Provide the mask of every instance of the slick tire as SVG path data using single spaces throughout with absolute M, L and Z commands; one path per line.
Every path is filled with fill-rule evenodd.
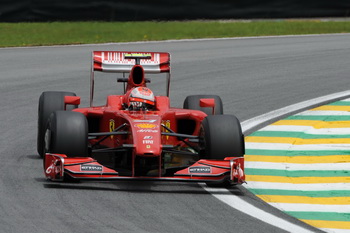
M 212 112 L 212 108 L 204 107 L 200 107 L 200 99 L 205 98 L 211 98 L 215 99 L 215 105 L 216 103 L 215 111 L 215 115 L 222 115 L 223 113 L 223 106 L 222 101 L 220 97 L 216 95 L 189 95 L 191 96 L 187 96 L 184 102 L 183 107 L 185 109 L 189 109 L 202 111 L 208 115 L 213 115 Z
M 45 128 L 47 121 L 47 120 L 52 112 L 60 110 L 64 110 L 64 97 L 67 96 L 76 96 L 76 94 L 71 92 L 70 92 L 69 92 L 47 91 L 49 92 L 43 92 L 40 97 L 39 99 L 38 110 L 38 116 L 37 139 L 37 150 L 41 158 L 42 157 L 44 156 L 44 140 Z M 71 110 L 77 107 L 77 106 L 68 105 L 66 110 Z
M 245 151 L 244 144 L 244 138 L 239 120 L 235 116 L 231 115 L 208 115 L 202 122 L 200 133 L 200 140 L 199 145 L 201 149 L 201 158 L 222 160 L 226 157 L 240 157 L 244 156 Z
M 86 157 L 88 154 L 88 125 L 86 117 L 82 114 L 78 112 L 66 111 L 54 111 L 50 116 L 47 122 L 47 126 L 45 132 L 45 138 L 44 143 L 45 147 L 45 151 L 51 153 L 64 154 L 68 157 Z

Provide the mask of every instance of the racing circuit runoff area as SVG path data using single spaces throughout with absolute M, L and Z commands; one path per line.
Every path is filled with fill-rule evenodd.
M 322 36 L 258 38 L 211 40 L 123 44 L 56 47 L 1 49 L 0 64 L 3 82 L 1 96 L 5 107 L 1 111 L 1 127 L 4 133 L 0 142 L 4 164 L 0 188 L 1 205 L 0 224 L 3 230 L 9 232 L 46 232 L 56 228 L 64 232 L 78 232 L 88 229 L 94 232 L 126 231 L 131 232 L 182 232 L 199 230 L 203 232 L 228 232 L 234 228 L 239 232 L 252 232 L 263 229 L 267 232 L 320 232 L 316 229 L 296 222 L 283 220 L 283 213 L 265 209 L 270 205 L 251 202 L 253 194 L 286 213 L 327 232 L 349 232 L 348 174 L 348 155 L 346 141 L 348 128 L 345 124 L 350 92 L 342 92 L 348 84 L 348 63 L 349 35 L 328 35 Z M 52 90 L 74 91 L 86 101 L 88 97 L 88 73 L 91 50 L 115 50 L 116 46 L 119 50 L 168 51 L 172 54 L 172 104 L 181 104 L 185 95 L 195 91 L 209 93 L 216 89 L 223 96 L 226 113 L 239 114 L 247 142 L 246 164 L 247 184 L 242 192 L 236 189 L 211 188 L 204 186 L 206 191 L 196 185 L 169 184 L 101 183 L 91 182 L 60 184 L 47 182 L 43 177 L 42 163 L 34 149 L 37 114 L 37 101 L 41 91 Z M 222 78 L 219 84 L 213 76 Z M 315 149 L 315 145 L 322 146 L 321 150 Z M 324 143 L 325 138 L 334 143 Z M 323 95 L 324 99 L 312 99 Z M 24 64 L 19 70 L 17 64 Z M 209 71 L 202 67 L 212 67 Z M 337 93 L 332 96 L 326 96 L 331 93 Z
M 248 190 L 264 201 L 290 215 L 310 225 L 327 232 L 340 232 L 349 229 L 347 218 L 348 208 L 349 190 L 340 187 L 346 185 L 347 179 L 347 168 L 350 161 L 346 147 L 350 143 L 348 133 L 350 126 L 349 122 L 350 99 L 336 100 L 350 95 L 350 92 L 341 92 L 296 104 L 259 116 L 257 121 L 251 119 L 242 123 L 245 133 L 252 129 L 282 117 L 287 117 L 266 126 L 251 134 L 245 138 L 246 144 L 246 171 L 248 184 L 244 185 Z M 245 202 L 245 207 L 250 206 L 250 211 L 243 211 L 252 216 L 265 221 L 284 230 L 296 232 L 308 232 L 303 228 L 262 212 Z M 243 210 L 237 207 L 238 200 L 230 201 L 231 197 L 215 196 L 219 199 L 231 206 L 242 211 Z M 325 103 L 329 104 L 291 115 L 294 112 L 298 112 L 305 108 Z M 211 192 L 211 188 L 203 186 L 206 191 Z M 328 103 L 332 100 L 336 102 Z

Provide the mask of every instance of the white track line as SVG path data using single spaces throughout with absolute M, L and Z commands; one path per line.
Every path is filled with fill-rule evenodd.
M 350 114 L 350 112 L 346 111 L 339 111 L 333 110 L 335 111 L 329 111 L 315 110 L 313 111 L 307 111 L 296 114 L 294 115 L 299 116 L 349 116 Z
M 347 183 L 325 183 L 303 184 L 282 183 L 274 182 L 266 182 L 252 181 L 248 181 L 250 182 L 246 185 L 243 186 L 248 187 L 256 189 L 266 189 L 287 190 L 296 190 L 301 191 L 299 190 L 308 191 L 321 191 L 342 190 L 350 190 L 350 185 Z
M 326 102 L 334 100 L 348 96 L 350 96 L 350 91 L 348 90 L 349 91 L 340 92 L 320 97 L 305 101 L 295 104 L 282 108 L 261 115 L 242 122 L 242 128 L 243 132 L 245 132 L 264 123 L 277 118 L 300 110 L 306 108 Z
M 311 126 L 299 126 L 293 125 L 295 126 L 285 125 L 270 125 L 258 130 L 261 131 L 272 131 L 291 132 L 300 132 L 309 134 L 314 135 L 350 135 L 350 128 L 324 128 L 316 129 Z
M 268 203 L 271 205 L 275 207 L 284 211 L 292 211 L 319 212 L 325 212 L 344 213 L 349 213 L 350 211 L 350 205 L 335 205 L 315 204 L 309 204 L 289 203 Z
M 210 188 L 204 185 L 201 186 L 215 197 L 233 208 L 267 223 L 284 230 L 291 232 L 306 233 L 311 231 L 295 224 L 289 222 L 283 219 L 266 212 L 256 207 L 239 197 L 231 194 L 228 189 L 222 188 L 218 189 Z M 330 101 L 350 96 L 350 91 L 345 91 L 321 97 L 302 102 L 279 109 L 250 119 L 242 122 L 242 127 L 243 133 L 251 129 L 267 122 L 297 111 Z M 217 194 L 217 192 L 225 192 L 225 194 Z
M 245 145 L 246 149 L 250 149 L 269 150 L 290 150 L 305 151 L 320 150 L 341 151 L 349 151 L 349 144 L 310 144 L 298 145 L 286 143 L 270 143 L 250 142 L 246 142 Z
M 280 170 L 293 171 L 303 171 L 301 170 L 310 171 L 331 171 L 335 170 L 339 171 L 343 170 L 344 171 L 348 171 L 350 167 L 350 163 L 346 162 L 330 164 L 328 163 L 312 163 L 308 164 L 296 163 L 287 163 L 261 162 L 246 162 L 245 164 L 245 168 L 262 169 Z
M 329 233 L 349 233 L 349 230 L 347 229 L 333 229 L 321 228 L 319 229 Z

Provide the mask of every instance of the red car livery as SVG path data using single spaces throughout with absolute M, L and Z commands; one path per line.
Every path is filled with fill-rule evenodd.
M 37 146 L 38 152 L 44 160 L 44 170 L 46 178 L 53 181 L 63 181 L 67 179 L 93 179 L 116 180 L 130 179 L 141 180 L 189 181 L 223 184 L 240 184 L 244 182 L 244 139 L 239 121 L 235 116 L 223 114 L 223 105 L 220 97 L 215 95 L 190 95 L 186 97 L 182 108 L 172 108 L 169 103 L 170 77 L 170 54 L 161 52 L 94 51 L 92 55 L 90 102 L 90 107 L 78 107 L 81 98 L 71 92 L 51 91 L 42 93 L 39 99 L 38 118 L 38 135 Z M 126 78 L 119 78 L 118 82 L 123 83 L 123 94 L 107 96 L 106 104 L 102 106 L 93 105 L 95 76 L 97 72 L 128 74 Z M 166 75 L 166 96 L 157 96 L 146 86 L 151 81 L 145 74 L 152 74 L 152 79 Z

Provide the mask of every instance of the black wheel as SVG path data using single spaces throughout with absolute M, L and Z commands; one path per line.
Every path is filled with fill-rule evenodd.
M 187 96 L 184 102 L 183 108 L 186 109 L 200 110 L 200 111 L 204 112 L 208 115 L 213 115 L 212 113 L 212 109 L 210 108 L 204 107 L 200 107 L 199 101 L 203 98 L 211 98 L 215 99 L 215 106 L 216 104 L 215 111 L 215 115 L 222 115 L 223 113 L 223 106 L 222 101 L 220 97 L 216 95 L 190 95 L 192 96 Z
M 39 99 L 38 112 L 38 122 L 37 145 L 37 150 L 40 156 L 43 157 L 44 155 L 44 147 L 43 143 L 44 139 L 44 132 L 47 120 L 52 112 L 60 110 L 64 110 L 64 97 L 67 96 L 76 96 L 76 94 L 71 92 L 60 92 L 50 91 L 48 92 L 43 92 L 40 97 Z M 78 106 L 73 106 L 69 105 L 67 110 L 71 110 L 77 107 Z
M 239 157 L 244 156 L 245 151 L 244 144 L 244 138 L 239 120 L 235 116 L 231 115 L 212 115 L 206 117 L 202 122 L 200 134 L 200 141 L 199 145 L 201 149 L 201 157 L 209 159 L 223 159 L 226 157 Z
M 86 117 L 82 114 L 78 112 L 66 111 L 54 111 L 50 116 L 47 122 L 45 132 L 44 139 L 44 143 L 45 151 L 52 153 L 64 154 L 70 157 L 84 157 L 88 155 L 88 125 Z

